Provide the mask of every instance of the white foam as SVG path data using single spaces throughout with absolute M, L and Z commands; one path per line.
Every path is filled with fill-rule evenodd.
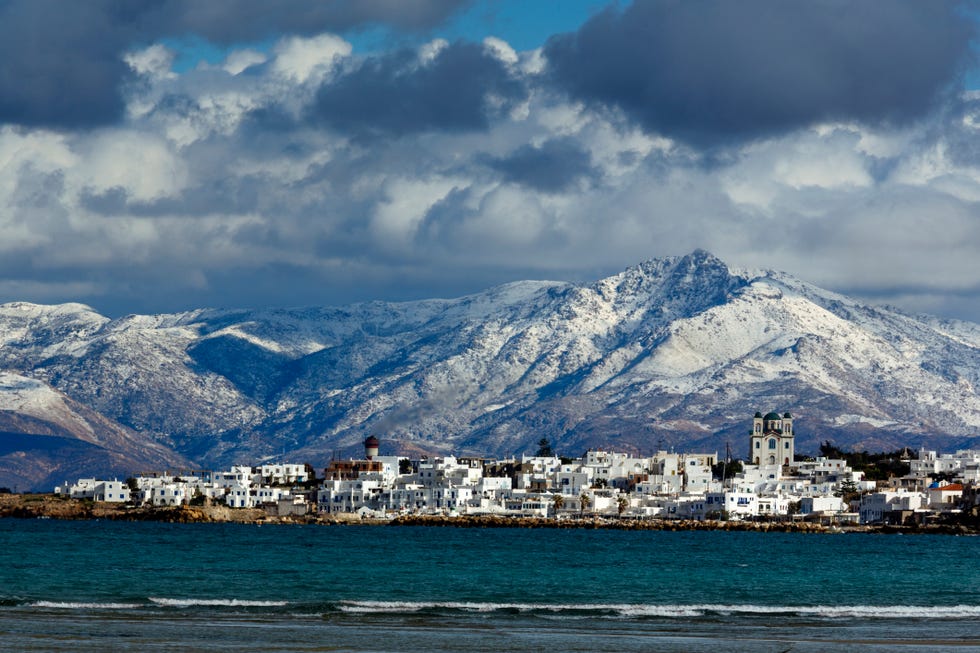
M 64 609 L 101 609 L 105 610 L 124 609 L 135 609 L 143 606 L 139 604 L 133 603 L 115 603 L 111 602 L 107 603 L 95 602 L 66 602 L 38 601 L 30 604 L 30 607 Z
M 821 618 L 834 618 L 849 617 L 871 619 L 956 619 L 980 617 L 980 605 L 928 606 L 895 605 L 889 606 L 862 605 L 844 606 L 819 605 L 815 606 L 802 606 L 739 604 L 596 604 L 592 603 L 572 604 L 461 602 L 345 601 L 338 606 L 341 611 L 353 613 L 405 613 L 436 609 L 484 612 L 507 610 L 559 613 L 578 612 L 605 612 L 626 617 L 647 617 L 686 618 L 702 616 L 709 613 L 729 615 L 738 614 L 795 614 L 802 617 Z
M 154 604 L 171 607 L 193 607 L 197 606 L 212 607 L 276 607 L 288 605 L 288 601 L 269 601 L 237 599 L 204 599 L 192 598 L 186 599 L 150 597 L 149 600 Z
M 340 604 L 340 609 L 345 612 L 377 613 L 392 612 L 416 612 L 429 609 L 442 609 L 478 612 L 488 612 L 506 610 L 559 613 L 568 612 L 607 612 L 635 616 L 652 615 L 674 617 L 696 616 L 704 613 L 693 606 L 671 605 L 598 604 L 589 603 L 585 604 L 504 603 L 480 602 L 397 602 L 375 601 L 347 601 Z

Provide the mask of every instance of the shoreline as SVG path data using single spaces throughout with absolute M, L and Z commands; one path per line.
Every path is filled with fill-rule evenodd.
M 386 519 L 362 518 L 355 514 L 309 515 L 276 517 L 268 515 L 262 508 L 234 509 L 221 505 L 199 506 L 134 507 L 122 504 L 70 499 L 51 494 L 0 495 L 0 518 L 129 521 L 148 521 L 172 523 L 221 523 L 343 526 L 350 525 L 449 527 L 458 528 L 534 528 L 651 531 L 741 531 L 825 534 L 841 534 L 850 533 L 976 535 L 979 531 L 963 525 L 945 524 L 918 526 L 867 525 L 826 525 L 802 521 L 734 521 L 624 518 L 608 516 L 589 516 L 553 518 L 487 515 L 401 515 Z

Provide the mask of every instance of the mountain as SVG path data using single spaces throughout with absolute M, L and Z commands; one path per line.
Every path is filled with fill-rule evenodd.
M 42 381 L 0 371 L 0 486 L 19 489 L 42 488 L 49 490 L 55 485 L 84 476 L 123 477 L 137 470 L 152 470 L 164 468 L 186 468 L 192 464 L 188 459 L 95 412 L 55 390 Z
M 200 310 L 179 314 L 109 319 L 78 303 L 51 307 L 16 302 L 0 306 L 0 370 L 40 382 L 133 434 L 142 447 L 167 447 L 176 455 L 206 466 L 285 457 L 321 465 L 333 454 L 355 454 L 366 435 L 379 435 L 387 452 L 464 452 L 496 455 L 531 450 L 541 437 L 549 438 L 559 451 L 574 455 L 594 446 L 646 452 L 658 448 L 723 450 L 728 441 L 741 456 L 753 412 L 790 411 L 796 416 L 797 452 L 815 452 L 821 440 L 872 450 L 924 445 L 946 449 L 980 444 L 980 326 L 875 307 L 816 287 L 778 272 L 733 269 L 703 250 L 685 256 L 651 260 L 591 284 L 533 281 L 512 283 L 458 299 L 287 310 Z

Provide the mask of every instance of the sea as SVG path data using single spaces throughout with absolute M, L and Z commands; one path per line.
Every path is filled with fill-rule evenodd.
M 832 652 L 855 651 L 980 651 L 980 538 L 969 536 L 490 528 L 139 523 L 0 519 L 0 651 L 185 651 L 189 652 L 368 651 L 386 652 L 487 651 L 711 651 Z

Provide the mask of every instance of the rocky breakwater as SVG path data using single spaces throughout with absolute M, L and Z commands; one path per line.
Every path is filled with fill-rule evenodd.
M 804 522 L 748 522 L 736 521 L 644 519 L 584 517 L 559 519 L 535 517 L 517 517 L 490 515 L 473 516 L 405 515 L 393 519 L 389 523 L 396 526 L 443 526 L 481 528 L 576 528 L 595 529 L 680 531 L 699 530 L 820 533 L 831 531 L 826 526 Z
M 42 518 L 68 520 L 89 520 L 98 519 L 118 521 L 155 521 L 181 523 L 204 522 L 222 522 L 255 523 L 268 519 L 263 509 L 231 509 L 225 506 L 133 506 L 125 504 L 75 500 L 52 494 L 0 495 L 0 517 L 25 518 Z

